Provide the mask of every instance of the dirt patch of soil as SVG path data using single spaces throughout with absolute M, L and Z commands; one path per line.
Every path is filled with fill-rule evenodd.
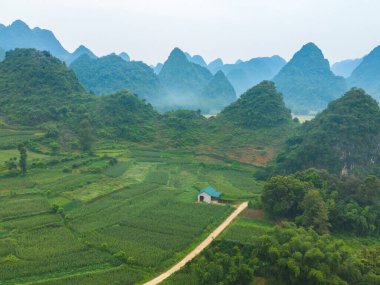
M 265 278 L 261 277 L 257 277 L 256 280 L 256 284 L 259 285 L 265 285 L 266 281 Z
M 262 210 L 252 209 L 247 209 L 241 214 L 245 217 L 252 219 L 260 219 L 264 218 L 265 215 L 263 211 Z
M 230 159 L 238 161 L 242 163 L 255 165 L 258 166 L 263 166 L 265 165 L 272 159 L 275 154 L 275 150 L 272 148 L 264 150 L 260 150 L 253 147 L 244 147 L 242 148 L 238 148 L 229 150 L 226 154 L 226 156 Z

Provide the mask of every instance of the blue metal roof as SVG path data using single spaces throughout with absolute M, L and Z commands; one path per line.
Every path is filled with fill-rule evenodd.
M 200 195 L 202 193 L 206 193 L 210 196 L 215 198 L 219 198 L 221 195 L 221 193 L 217 191 L 217 190 L 210 186 L 207 186 L 209 187 L 203 189 L 203 190 L 200 191 Z

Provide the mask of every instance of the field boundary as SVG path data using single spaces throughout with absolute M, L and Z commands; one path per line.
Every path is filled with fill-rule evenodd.
M 155 285 L 160 283 L 171 276 L 173 274 L 178 271 L 189 262 L 203 251 L 206 247 L 210 245 L 214 239 L 220 235 L 231 223 L 240 213 L 248 207 L 248 202 L 242 202 L 238 207 L 233 213 L 228 216 L 226 220 L 225 220 L 204 240 L 193 250 L 187 255 L 179 262 L 173 266 L 168 270 L 152 280 L 148 282 L 144 283 L 144 285 Z

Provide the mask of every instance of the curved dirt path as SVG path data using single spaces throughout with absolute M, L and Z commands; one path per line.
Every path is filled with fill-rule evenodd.
M 145 285 L 154 285 L 158 284 L 166 279 L 179 270 L 190 261 L 204 250 L 216 237 L 222 233 L 225 229 L 241 212 L 247 208 L 249 202 L 243 202 L 224 222 L 220 225 L 204 240 L 192 251 L 179 262 L 172 267 L 167 271 L 163 273 L 154 279 L 144 284 Z

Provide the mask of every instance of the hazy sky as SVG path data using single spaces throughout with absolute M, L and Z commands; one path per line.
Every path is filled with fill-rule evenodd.
M 226 62 L 233 62 L 240 58 L 244 60 L 254 57 L 277 54 L 288 59 L 305 43 L 313 41 L 322 49 L 326 57 L 332 62 L 348 58 L 356 58 L 368 53 L 371 49 L 380 44 L 380 1 L 376 0 L 159 0 L 0 0 L 0 22 L 7 25 L 19 18 L 32 27 L 37 26 L 52 30 L 65 48 L 72 51 L 82 43 L 99 55 L 103 55 L 113 52 L 127 51 L 133 59 L 154 63 L 165 60 L 172 49 L 177 46 L 193 54 L 200 54 L 208 61 L 220 56 Z

